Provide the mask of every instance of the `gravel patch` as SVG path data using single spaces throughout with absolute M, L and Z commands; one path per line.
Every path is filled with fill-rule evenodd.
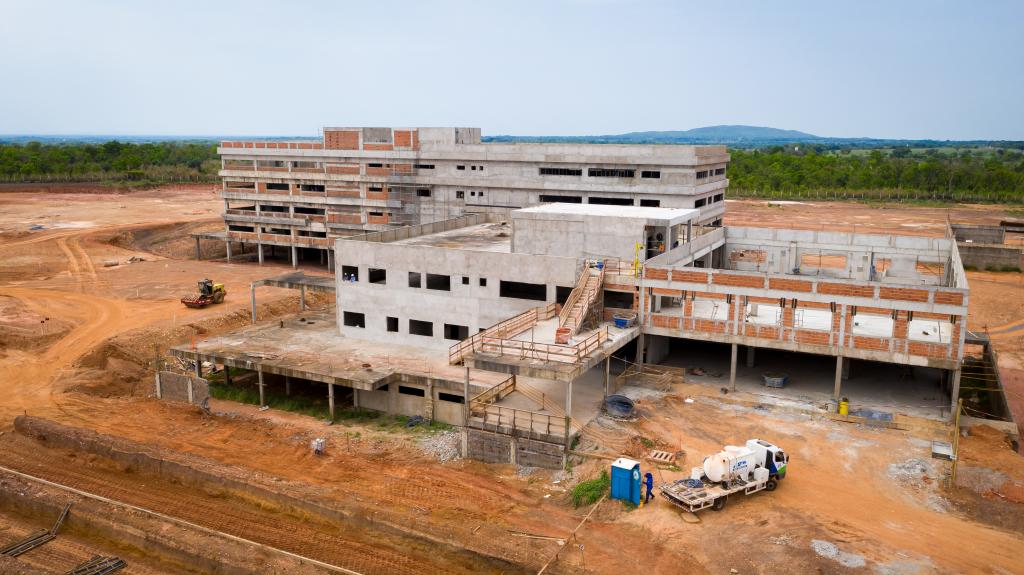
M 935 474 L 932 464 L 929 460 L 917 458 L 912 458 L 904 461 L 890 464 L 888 468 L 888 473 L 889 477 L 901 483 L 917 487 L 926 487 L 924 479 L 927 476 L 934 476 Z
M 422 438 L 419 442 L 419 447 L 436 459 L 441 462 L 445 462 L 457 460 L 461 458 L 461 434 L 457 431 L 448 431 L 435 434 Z
M 984 467 L 977 467 L 960 465 L 957 470 L 956 484 L 960 487 L 964 487 L 980 494 L 985 494 L 997 490 L 1009 480 L 1009 477 L 1004 473 Z
M 865 566 L 866 562 L 862 556 L 846 552 L 840 551 L 836 545 L 827 541 L 815 539 L 811 541 L 811 547 L 815 552 L 819 556 L 833 560 L 848 568 L 860 568 Z

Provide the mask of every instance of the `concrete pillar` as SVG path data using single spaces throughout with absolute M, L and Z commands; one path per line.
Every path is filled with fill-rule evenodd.
M 734 343 L 731 346 L 730 375 L 730 388 L 732 391 L 736 391 L 736 375 L 737 367 L 738 345 Z
M 611 356 L 609 355 L 606 359 L 604 363 L 604 379 L 603 394 L 605 398 L 609 395 L 610 387 L 610 364 Z
M 688 244 L 692 239 L 692 221 L 688 221 L 687 223 L 686 234 L 686 240 Z
M 515 436 L 510 436 L 509 441 L 510 446 L 509 463 L 513 465 L 517 465 L 517 452 L 518 444 L 517 440 Z
M 359 396 L 359 392 L 360 390 L 353 388 L 352 393 L 353 408 L 357 409 L 360 407 Z
M 335 416 L 335 400 L 334 387 L 333 383 L 328 383 L 328 391 L 329 409 L 329 413 L 332 420 L 334 420 Z
M 746 368 L 753 368 L 755 364 L 755 347 L 751 346 L 747 346 L 746 351 Z
M 256 289 L 255 285 L 251 284 L 250 286 L 251 306 L 251 320 L 254 325 L 257 319 L 256 304 Z
M 160 372 L 158 369 L 155 374 L 155 381 L 156 387 L 155 389 L 157 398 L 160 399 L 162 398 L 162 385 Z
M 296 269 L 298 265 L 298 257 L 297 246 L 292 245 L 291 248 L 291 257 L 292 265 L 293 269 Z
M 957 369 L 950 371 L 951 379 L 951 403 L 950 416 L 951 420 L 955 420 L 957 413 L 960 389 L 961 369 Z M 955 431 L 959 434 L 959 429 Z
M 328 271 L 333 271 L 333 252 L 330 248 L 327 251 L 327 263 Z
M 258 381 L 260 400 L 260 407 L 266 406 L 265 395 L 265 389 L 263 373 L 261 367 L 258 367 L 257 374 L 258 372 Z
M 463 416 L 463 425 L 468 427 L 468 422 L 470 411 L 470 398 L 469 394 L 470 384 L 470 369 L 467 365 L 465 368 L 464 389 Z
M 565 413 L 567 417 L 572 417 L 572 386 L 573 388 L 572 379 L 567 383 L 566 390 L 566 402 Z
M 393 415 L 397 414 L 399 396 L 398 395 L 399 387 L 398 383 L 388 383 L 388 392 L 387 413 Z
M 257 244 L 258 262 L 261 266 L 264 262 L 264 254 L 263 245 L 260 243 Z
M 201 260 L 200 238 L 199 237 L 195 237 L 195 246 L 196 260 Z
M 838 400 L 840 399 L 842 375 L 843 371 L 843 365 L 844 361 L 842 355 L 836 355 L 836 366 L 834 384 L 834 399 Z
M 306 311 L 305 294 L 305 285 L 300 285 L 300 311 Z
M 646 342 L 645 341 L 645 335 L 641 330 L 641 333 L 637 336 L 636 341 L 636 351 L 634 364 L 641 365 L 644 363 L 644 354 Z
M 291 380 L 289 376 L 285 376 L 285 388 L 286 396 L 290 396 L 291 386 Z
M 232 255 L 232 249 L 230 240 L 226 240 L 226 261 L 230 263 Z

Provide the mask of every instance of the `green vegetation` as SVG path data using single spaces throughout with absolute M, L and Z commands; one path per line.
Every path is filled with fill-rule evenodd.
M 137 185 L 188 182 L 215 182 L 220 165 L 215 145 L 211 143 L 183 143 L 169 142 L 136 144 L 111 141 L 103 144 L 54 145 L 31 142 L 24 144 L 0 144 L 0 182 L 94 182 L 114 184 Z
M 607 470 L 602 470 L 600 476 L 595 479 L 580 482 L 572 489 L 572 500 L 574 507 L 593 504 L 609 491 L 611 481 Z
M 1024 202 L 1024 152 L 1009 148 L 938 148 L 916 149 L 902 147 L 868 150 L 830 150 L 811 145 L 791 145 L 754 150 L 732 149 L 729 167 L 730 195 L 734 197 L 759 197 L 777 199 L 843 199 L 893 201 L 957 201 L 1013 203 Z
M 319 419 L 329 419 L 329 411 L 324 400 L 318 400 L 298 395 L 290 396 L 280 395 L 265 389 L 266 402 L 271 408 L 307 415 Z M 213 398 L 255 405 L 259 405 L 259 392 L 255 387 L 233 384 L 229 386 L 222 383 L 210 380 L 210 393 Z

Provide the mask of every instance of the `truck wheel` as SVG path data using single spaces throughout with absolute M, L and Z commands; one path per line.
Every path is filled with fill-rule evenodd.
M 725 507 L 727 500 L 727 496 L 723 496 L 714 500 L 712 508 L 716 511 L 720 511 Z
M 773 491 L 776 489 L 777 485 L 777 481 L 773 479 L 769 479 L 766 483 L 765 486 L 765 490 L 768 491 Z

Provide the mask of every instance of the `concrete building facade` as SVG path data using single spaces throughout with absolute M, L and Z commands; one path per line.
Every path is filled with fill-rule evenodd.
M 719 226 L 724 210 L 728 156 L 725 146 L 482 143 L 479 128 L 324 128 L 321 141 L 224 141 L 219 147 L 226 233 L 229 249 L 232 242 L 256 246 L 261 262 L 266 248 L 280 245 L 297 262 L 300 255 L 327 260 L 332 238 L 453 218 L 469 213 L 500 212 L 545 203 L 682 208 L 699 209 L 698 225 Z

